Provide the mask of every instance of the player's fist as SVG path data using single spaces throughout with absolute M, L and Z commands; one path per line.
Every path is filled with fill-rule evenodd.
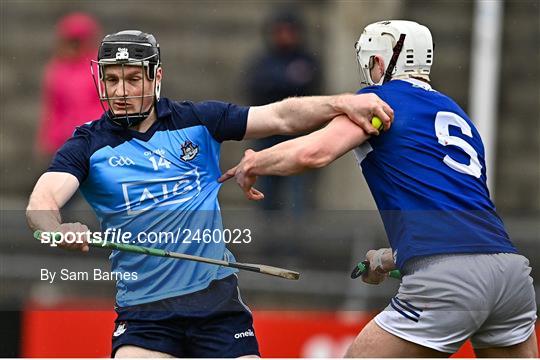
M 86 225 L 77 222 L 75 223 L 62 223 L 55 229 L 51 233 L 55 234 L 55 244 L 62 248 L 69 250 L 77 250 L 85 252 L 89 252 L 90 230 Z
M 394 117 L 394 113 L 390 106 L 374 94 L 364 94 L 356 95 L 349 94 L 345 95 L 341 95 L 338 101 L 338 109 L 347 115 L 350 119 L 364 130 L 368 135 L 378 135 L 379 131 L 373 125 L 371 121 L 373 117 L 377 117 L 381 120 L 384 130 L 388 130 L 391 126 Z
M 394 260 L 392 254 L 392 250 L 389 248 L 382 248 L 377 250 L 369 250 L 366 254 L 366 260 L 370 263 L 369 271 L 365 272 L 362 276 L 362 280 L 367 283 L 372 284 L 379 284 L 385 280 L 388 276 L 389 271 L 394 270 L 395 266 Z

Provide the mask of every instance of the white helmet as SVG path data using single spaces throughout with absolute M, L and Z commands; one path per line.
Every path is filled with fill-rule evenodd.
M 366 27 L 355 45 L 358 64 L 362 75 L 362 83 L 369 85 L 380 85 L 392 79 L 416 77 L 429 81 L 430 68 L 433 60 L 433 45 L 431 33 L 428 28 L 413 21 L 397 20 L 383 21 L 371 24 Z M 376 84 L 371 78 L 370 71 L 373 66 L 373 58 L 376 54 L 384 58 L 385 76 Z

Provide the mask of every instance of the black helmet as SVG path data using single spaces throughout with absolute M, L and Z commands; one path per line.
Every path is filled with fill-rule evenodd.
M 159 45 L 153 35 L 136 30 L 126 30 L 105 36 L 100 45 L 98 53 L 97 65 L 99 73 L 99 80 L 104 80 L 104 67 L 110 65 L 133 66 L 139 66 L 146 71 L 147 79 L 154 80 L 156 76 L 157 69 L 161 66 L 160 51 Z M 127 127 L 135 125 L 147 118 L 153 107 L 143 113 L 142 102 L 140 112 L 133 114 L 124 113 L 122 114 L 116 114 L 111 110 L 108 111 L 109 117 L 115 122 Z M 112 98 L 107 94 L 107 89 L 99 84 L 95 76 L 93 77 L 99 94 L 100 100 L 109 102 Z M 160 86 L 154 81 L 154 102 L 159 100 L 160 90 Z M 136 96 L 143 98 L 148 95 Z M 123 99 L 134 98 L 125 96 Z M 92 65 L 92 74 L 94 74 Z M 110 102 L 109 109 L 111 109 Z

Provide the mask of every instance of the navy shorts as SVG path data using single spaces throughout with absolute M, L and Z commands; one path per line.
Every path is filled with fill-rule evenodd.
M 232 275 L 223 279 L 212 282 L 208 288 L 194 293 L 166 299 L 150 303 L 116 309 L 117 315 L 115 329 L 112 339 L 112 358 L 122 345 L 132 345 L 169 354 L 178 357 L 230 358 L 248 355 L 259 355 L 258 343 L 254 332 L 252 315 L 249 309 L 242 301 L 237 284 L 237 277 Z

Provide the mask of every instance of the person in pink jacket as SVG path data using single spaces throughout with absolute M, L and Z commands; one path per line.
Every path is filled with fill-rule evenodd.
M 47 64 L 45 69 L 42 87 L 42 107 L 38 135 L 36 152 L 39 157 L 50 158 L 57 150 L 73 133 L 76 127 L 91 119 L 97 119 L 103 113 L 103 109 L 96 95 L 96 91 L 90 72 L 90 60 L 96 58 L 97 43 L 101 34 L 100 26 L 96 20 L 88 14 L 78 12 L 69 14 L 60 19 L 56 26 L 57 45 L 54 54 Z

